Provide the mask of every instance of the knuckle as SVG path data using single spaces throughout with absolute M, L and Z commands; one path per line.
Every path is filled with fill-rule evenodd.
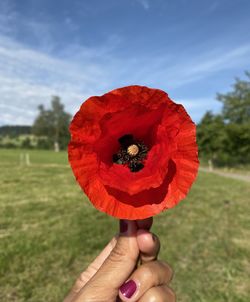
M 166 298 L 164 294 L 164 296 L 162 295 L 154 294 L 150 296 L 148 301 L 157 302 L 166 302 Z
M 85 270 L 87 271 L 81 273 L 77 280 L 78 284 L 83 284 L 87 282 L 90 277 L 90 274 L 88 270 Z
M 176 302 L 176 295 L 172 288 L 168 288 L 169 298 L 170 298 L 169 302 Z
M 153 265 L 144 265 L 144 268 L 142 265 L 141 271 L 142 269 L 141 275 L 142 273 L 143 278 L 148 281 L 151 281 L 156 279 L 157 271 L 155 270 Z M 149 263 L 151 264 L 154 262 Z
M 167 263 L 162 261 L 159 261 L 162 266 L 164 270 L 165 279 L 169 281 L 171 281 L 172 280 L 174 275 L 174 271 L 171 266 Z
M 155 269 L 154 271 L 153 267 L 149 266 L 147 270 L 146 276 L 147 274 L 147 279 L 150 280 L 157 279 L 155 278 L 156 274 Z
M 87 278 L 85 274 L 83 273 L 79 275 L 72 288 L 72 290 L 74 293 L 78 293 L 82 287 L 83 287 L 86 282 Z
M 161 302 L 166 302 L 166 297 L 162 295 L 161 296 L 157 298 L 158 299 L 154 301 Z M 172 301 L 171 300 L 171 302 L 172 302 Z
M 119 262 L 123 260 L 123 259 L 127 257 L 127 253 L 123 246 L 119 244 L 118 243 L 110 254 L 110 256 L 108 258 L 110 262 Z
M 166 288 L 161 286 L 157 286 L 159 287 L 153 287 L 147 291 L 146 295 L 145 296 L 145 301 L 160 302 L 166 302 L 166 301 L 170 302 L 174 302 L 170 296 Z
M 85 275 L 87 275 L 86 272 L 87 271 L 83 272 L 78 276 L 78 277 L 77 281 L 82 282 L 84 282 L 85 281 L 87 276 Z

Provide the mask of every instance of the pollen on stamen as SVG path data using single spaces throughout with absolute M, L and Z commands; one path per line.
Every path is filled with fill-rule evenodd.
M 127 153 L 131 156 L 136 156 L 139 152 L 139 147 L 135 144 L 130 145 L 127 149 Z
M 113 154 L 112 159 L 114 163 L 128 166 L 131 172 L 137 172 L 143 169 L 145 160 L 148 152 L 148 147 L 141 141 L 139 141 L 133 138 L 133 135 L 129 134 L 126 134 L 118 139 L 119 142 L 121 147 L 119 151 L 115 154 Z

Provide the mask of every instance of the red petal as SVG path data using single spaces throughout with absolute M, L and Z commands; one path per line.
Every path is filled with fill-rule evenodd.
M 84 191 L 96 208 L 118 218 L 135 219 L 142 219 L 156 214 L 167 208 L 172 207 L 185 197 L 195 179 L 198 168 L 198 152 L 195 137 L 195 126 L 182 106 L 174 103 L 168 98 L 167 94 L 159 90 L 136 86 L 132 86 L 115 90 L 101 97 L 93 97 L 87 100 L 73 119 L 70 129 L 72 137 L 69 147 L 69 160 L 76 178 Z M 141 137 L 150 145 L 151 149 L 143 169 L 136 173 L 131 173 L 125 166 L 112 165 L 110 157 L 119 147 L 116 139 L 123 134 L 129 134 L 127 130 Z

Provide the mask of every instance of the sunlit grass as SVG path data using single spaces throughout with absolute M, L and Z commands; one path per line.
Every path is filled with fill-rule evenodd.
M 67 153 L 56 154 L 49 151 L 30 151 L 31 167 L 20 162 L 20 151 L 0 150 L 0 297 L 0 301 L 19 301 L 50 302 L 61 301 L 76 277 L 97 254 L 117 230 L 117 221 L 94 209 L 84 196 L 77 184 L 67 163 Z M 197 181 L 187 198 L 175 208 L 155 217 L 153 229 L 161 239 L 162 245 L 160 257 L 170 263 L 175 271 L 175 277 L 172 285 L 176 291 L 179 302 L 201 301 L 212 302 L 248 302 L 250 287 L 248 277 L 250 273 L 248 258 L 250 251 L 249 239 L 250 235 L 249 200 L 250 191 L 248 183 L 228 179 L 210 174 L 200 173 Z

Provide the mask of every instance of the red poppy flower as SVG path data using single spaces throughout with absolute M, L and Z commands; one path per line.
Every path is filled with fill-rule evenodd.
M 118 218 L 129 219 L 143 219 L 154 215 L 174 206 L 185 197 L 196 177 L 199 163 L 196 139 L 196 127 L 182 105 L 175 104 L 166 93 L 161 90 L 138 86 L 130 86 L 114 90 L 100 97 L 94 96 L 85 101 L 74 117 L 70 125 L 71 139 L 68 149 L 69 159 L 74 174 L 81 187 L 96 208 Z

